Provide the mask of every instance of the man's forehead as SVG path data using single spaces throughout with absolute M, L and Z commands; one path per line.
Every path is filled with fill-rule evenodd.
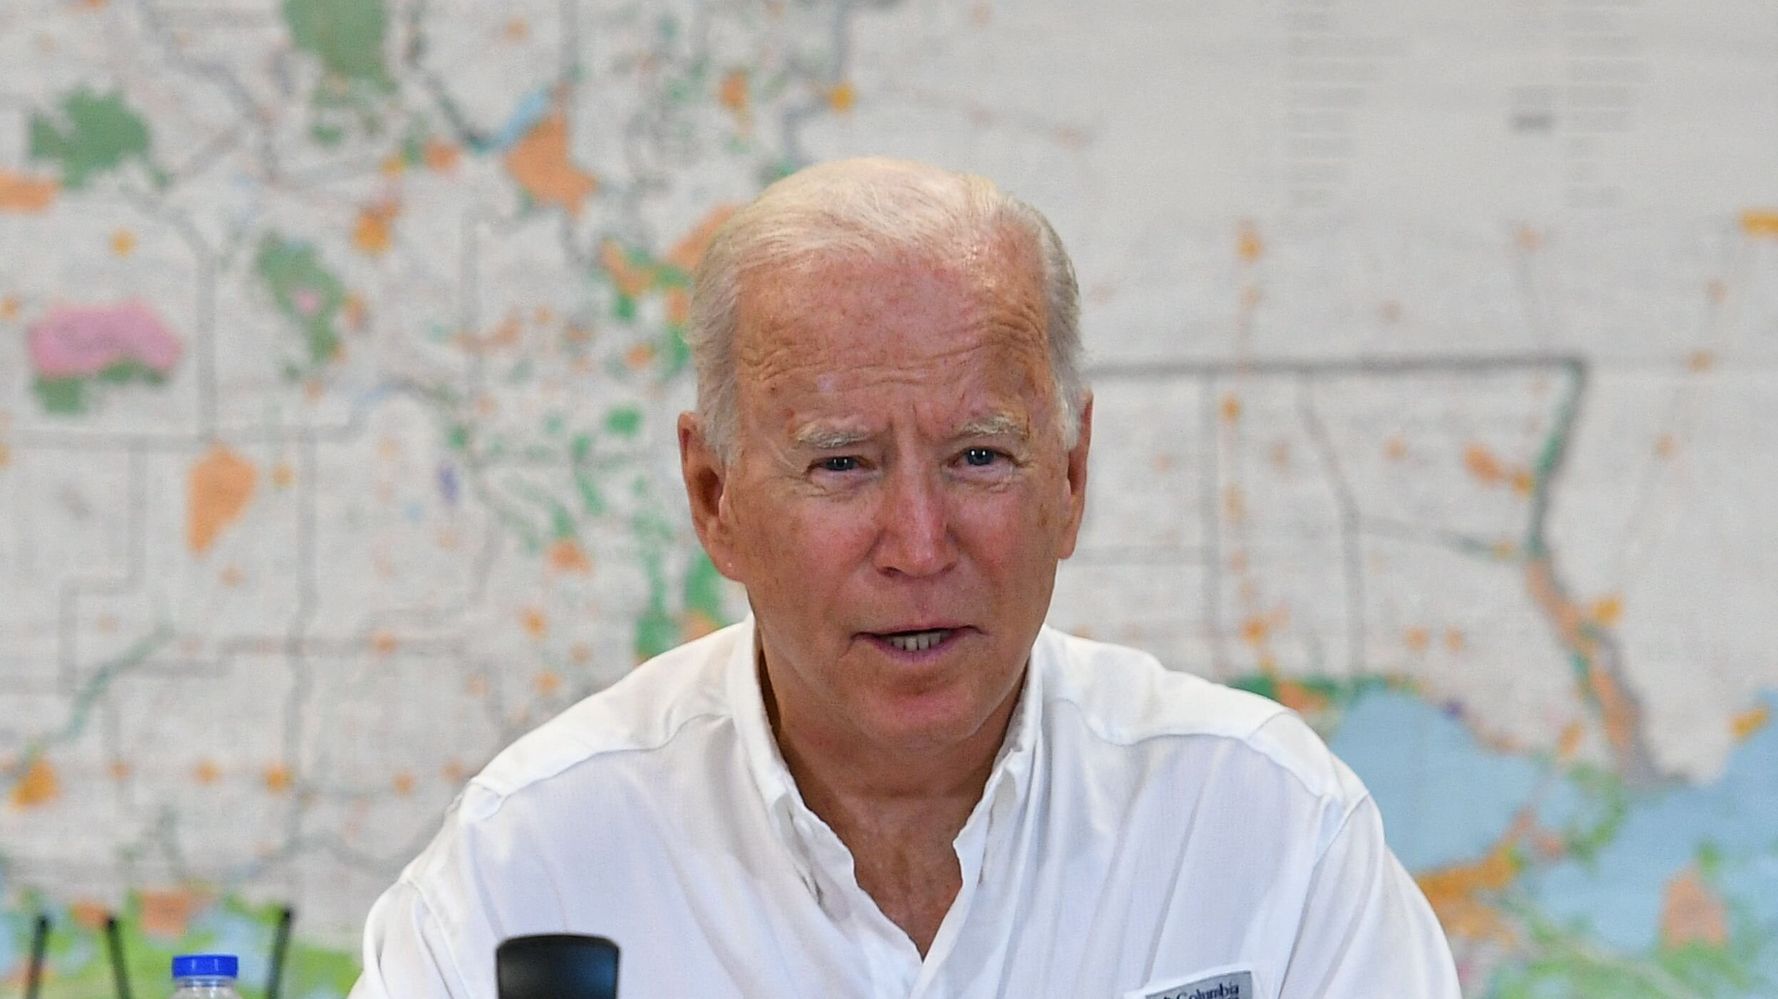
M 1046 308 L 1038 276 L 1019 261 L 997 258 L 950 260 L 898 255 L 882 259 L 852 254 L 818 258 L 744 272 L 738 287 L 736 356 L 744 367 L 771 353 L 802 343 L 834 338 L 851 348 L 867 349 L 879 337 L 919 315 L 932 321 L 919 327 L 931 331 L 954 325 L 959 331 L 982 324 L 1006 327 L 1004 332 L 1041 333 Z

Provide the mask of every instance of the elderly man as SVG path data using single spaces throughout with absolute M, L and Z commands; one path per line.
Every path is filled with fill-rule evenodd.
M 1058 238 L 1038 213 L 983 180 L 909 163 L 866 159 L 813 167 L 776 183 L 724 225 L 698 270 L 692 314 L 700 407 L 677 428 L 692 523 L 717 569 L 747 588 L 750 619 L 663 655 L 514 744 L 469 785 L 437 838 L 372 910 L 357 997 L 491 997 L 495 945 L 508 936 L 555 931 L 607 935 L 622 945 L 624 994 L 639 997 L 1450 997 L 1458 993 L 1449 950 L 1424 899 L 1384 844 L 1378 811 L 1358 781 L 1295 716 L 1267 701 L 1165 669 L 1145 654 L 1044 629 L 1058 561 L 1071 555 L 1083 515 L 1093 405 L 1080 377 L 1075 278 Z

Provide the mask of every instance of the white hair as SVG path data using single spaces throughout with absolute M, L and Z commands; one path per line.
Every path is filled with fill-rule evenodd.
M 720 228 L 696 268 L 686 340 L 696 368 L 698 411 L 705 438 L 723 464 L 733 461 L 738 445 L 737 306 L 744 276 L 828 256 L 950 258 L 1009 237 L 1027 244 L 1039 266 L 1046 307 L 1046 340 L 1062 438 L 1069 449 L 1076 444 L 1087 390 L 1082 375 L 1077 281 L 1070 260 L 1051 224 L 1033 207 L 1005 193 L 985 178 L 905 161 L 874 158 L 838 161 L 809 167 L 773 183 L 753 201 L 735 212 Z

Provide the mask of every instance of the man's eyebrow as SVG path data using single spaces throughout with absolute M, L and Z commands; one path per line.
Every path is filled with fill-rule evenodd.
M 861 430 L 839 428 L 817 424 L 810 424 L 797 429 L 793 435 L 793 444 L 800 448 L 812 450 L 832 450 L 851 447 L 869 440 L 871 435 Z
M 993 413 L 966 422 L 959 427 L 956 434 L 957 438 L 974 437 L 1009 437 L 1022 440 L 1030 436 L 1027 421 L 1006 413 Z

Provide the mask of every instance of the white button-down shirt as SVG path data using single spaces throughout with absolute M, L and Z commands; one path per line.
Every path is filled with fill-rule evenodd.
M 1385 845 L 1378 811 L 1362 786 L 1297 717 L 1272 702 L 1163 668 L 1147 654 L 1043 630 L 1033 650 L 1020 702 L 981 800 L 954 841 L 963 883 L 925 958 L 856 883 L 850 851 L 800 797 L 769 728 L 757 679 L 750 620 L 667 653 L 516 742 L 468 785 L 438 836 L 373 907 L 365 934 L 365 970 L 352 998 L 494 997 L 494 948 L 507 936 L 559 931 L 607 936 L 621 945 L 620 994 L 629 999 L 692 997 L 1165 997 L 1456 997 L 1459 991 L 1446 941 L 1424 898 Z

